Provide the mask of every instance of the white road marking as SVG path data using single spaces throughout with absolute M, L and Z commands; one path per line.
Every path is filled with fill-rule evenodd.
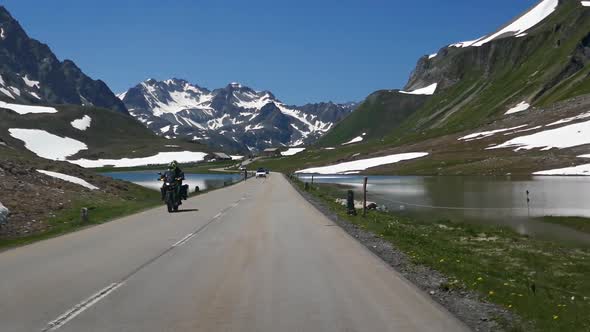
M 114 283 L 94 294 L 88 298 L 78 304 L 53 321 L 49 323 L 43 332 L 47 332 L 54 331 L 60 328 L 68 322 L 98 302 L 106 297 L 124 284 L 123 282 L 121 283 Z
M 47 327 L 41 331 L 43 332 L 49 332 L 57 330 L 83 312 L 106 297 L 120 287 L 124 285 L 124 281 L 118 283 L 114 283 L 94 294 L 85 300 L 81 302 L 54 320 L 48 323 Z M 200 229 L 187 235 L 175 243 L 166 252 L 176 247 L 181 246 L 186 243 L 201 231 L 204 227 L 224 215 L 225 212 L 239 205 L 239 201 L 226 208 L 224 211 L 220 212 L 211 219 L 209 223 Z M 240 201 L 246 199 L 244 196 Z M 128 277 L 124 279 L 127 280 Z
M 195 233 L 190 233 L 180 240 L 174 244 L 173 243 L 172 247 L 176 247 L 181 245 L 185 243 L 193 237 Z

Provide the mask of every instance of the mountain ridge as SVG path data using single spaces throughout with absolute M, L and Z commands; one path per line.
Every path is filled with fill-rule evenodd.
M 112 109 L 121 113 L 128 114 L 126 108 L 103 81 L 90 79 L 71 59 L 60 61 L 48 45 L 29 37 L 18 21 L 14 19 L 5 7 L 0 5 L 0 98 L 5 100 L 23 103 L 44 104 L 62 104 L 85 105 Z
M 150 79 L 140 83 L 119 95 L 133 116 L 157 134 L 168 138 L 185 137 L 199 141 L 205 141 L 208 145 L 234 151 L 260 151 L 267 147 L 296 146 L 311 143 L 321 136 L 337 122 L 344 118 L 356 107 L 356 103 L 339 104 L 326 102 L 298 106 L 288 105 L 279 100 L 273 93 L 267 90 L 257 91 L 236 82 L 229 83 L 224 87 L 211 90 L 182 79 L 174 78 L 161 81 Z

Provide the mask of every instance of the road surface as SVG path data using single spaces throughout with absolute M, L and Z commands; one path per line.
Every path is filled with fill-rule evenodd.
M 273 174 L 267 179 L 254 179 L 191 199 L 181 207 L 188 211 L 170 215 L 162 207 L 57 238 L 0 253 L 0 331 L 159 331 L 464 331 L 466 327 L 319 212 L 296 192 L 281 174 Z

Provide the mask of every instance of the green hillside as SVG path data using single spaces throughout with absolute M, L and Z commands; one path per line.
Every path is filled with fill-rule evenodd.
M 207 149 L 203 144 L 179 140 L 169 140 L 158 136 L 131 117 L 115 111 L 92 107 L 85 107 L 73 105 L 57 105 L 58 112 L 50 114 L 26 114 L 22 115 L 9 110 L 0 109 L 0 138 L 10 146 L 16 148 L 23 153 L 28 153 L 22 141 L 12 138 L 8 132 L 9 128 L 40 129 L 61 137 L 69 137 L 84 143 L 89 147 L 70 158 L 74 159 L 82 158 L 95 159 L 105 158 L 144 157 L 160 152 L 171 151 L 206 151 Z M 79 130 L 70 125 L 73 120 L 80 119 L 87 114 L 92 120 L 90 127 L 84 131 Z
M 304 153 L 281 161 L 275 160 L 262 163 L 281 169 L 291 170 L 395 152 L 418 151 L 431 152 L 431 156 L 415 163 L 432 163 L 421 171 L 427 173 L 443 173 L 449 162 L 454 164 L 467 162 L 464 152 L 468 150 L 473 157 L 486 148 L 479 143 L 456 143 L 458 135 L 484 128 L 522 124 L 523 116 L 542 125 L 562 114 L 586 111 L 574 97 L 590 94 L 590 8 L 584 7 L 576 0 L 563 0 L 552 14 L 521 37 L 499 38 L 478 47 L 445 47 L 434 57 L 424 57 L 420 59 L 404 90 L 411 91 L 436 83 L 438 87 L 433 96 L 419 96 L 399 93 L 395 90 L 377 92 L 369 96 L 359 108 L 335 127 L 314 146 Z M 532 109 L 525 114 L 505 115 L 507 111 L 521 102 L 532 104 Z M 512 158 L 517 154 L 487 150 L 481 159 Z M 344 147 L 340 145 L 367 132 L 363 143 Z M 450 157 L 452 151 L 456 157 L 439 159 L 443 164 L 431 162 L 443 153 Z M 572 154 L 585 152 L 573 149 L 558 152 Z M 569 166 L 573 162 L 565 154 L 562 159 Z M 517 164 L 512 162 L 503 171 L 509 172 Z M 486 167 L 477 170 L 483 172 L 493 169 L 493 163 Z M 338 148 L 330 151 L 320 149 L 328 146 Z M 554 151 L 540 154 L 551 157 Z M 539 155 L 539 151 L 531 151 L 530 155 Z M 396 172 L 386 168 L 385 173 Z

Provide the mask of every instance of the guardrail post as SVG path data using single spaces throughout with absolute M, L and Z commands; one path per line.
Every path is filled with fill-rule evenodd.
M 354 193 L 352 190 L 348 190 L 347 195 L 347 211 L 348 215 L 354 215 L 358 214 L 356 212 L 354 197 Z
M 82 208 L 81 211 L 81 222 L 83 223 L 87 223 L 89 219 L 89 212 L 88 208 Z

